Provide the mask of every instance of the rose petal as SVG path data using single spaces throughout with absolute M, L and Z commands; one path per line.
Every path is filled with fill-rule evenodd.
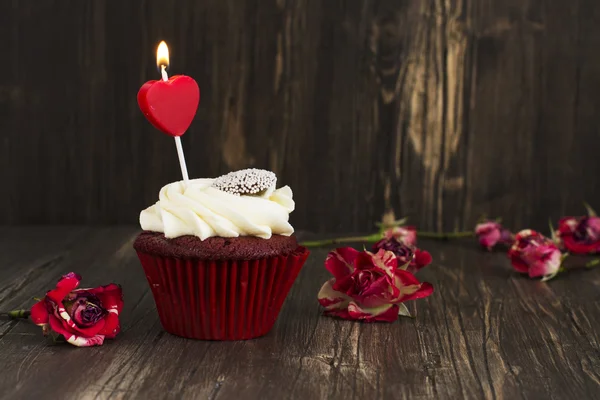
M 511 263 L 514 269 L 518 272 L 523 273 L 527 273 L 529 268 L 528 265 L 521 261 L 521 259 L 517 257 L 513 258 L 511 258 Z
M 343 293 L 333 289 L 332 284 L 336 279 L 332 279 L 324 283 L 318 294 L 318 301 L 326 310 L 330 311 L 336 309 L 346 309 L 348 304 L 351 299 Z
M 527 264 L 521 259 L 521 251 L 518 247 L 518 244 L 514 244 L 511 248 L 507 254 L 509 258 L 514 269 L 518 272 L 523 273 L 527 273 L 529 268 Z
M 366 270 L 373 269 L 374 267 L 374 254 L 369 252 L 363 251 L 358 254 L 355 261 L 355 269 L 358 270 Z M 380 272 L 385 273 L 383 269 Z
M 543 276 L 552 275 L 556 273 L 560 267 L 561 261 L 561 254 L 559 250 L 554 251 L 550 250 L 551 252 L 541 256 L 530 264 L 528 273 L 531 278 L 541 277 Z
M 371 264 L 384 271 L 389 277 L 393 278 L 395 270 L 397 269 L 398 260 L 394 252 L 381 249 L 375 254 L 368 252 L 364 252 L 371 256 Z
M 396 286 L 400 289 L 400 294 L 395 302 L 401 302 L 426 297 L 430 295 L 433 291 L 432 285 L 426 282 L 424 283 L 419 282 L 410 272 L 402 270 L 396 270 Z
M 61 303 L 66 296 L 72 291 L 77 288 L 81 280 L 81 276 L 72 272 L 61 278 L 57 284 L 55 289 L 50 291 L 45 295 L 49 298 L 55 303 Z
M 415 249 L 415 257 L 406 270 L 414 275 L 421 269 L 432 263 L 432 257 L 429 252 L 418 249 Z
M 373 296 L 380 296 L 384 297 L 387 292 L 389 287 L 392 286 L 390 278 L 387 276 L 381 276 L 381 277 L 371 282 L 367 288 L 360 295 L 366 297 Z
M 65 314 L 59 311 L 60 318 L 56 317 L 61 323 L 65 331 L 69 332 L 78 336 L 89 337 L 87 338 L 97 335 L 104 327 L 105 323 L 104 319 L 99 320 L 96 324 L 86 328 L 82 328 L 78 326 L 71 318 L 68 319 L 64 318 Z
M 484 235 L 489 234 L 489 233 L 494 231 L 498 231 L 501 229 L 501 225 L 498 223 L 494 221 L 489 221 L 481 223 L 480 223 L 476 225 L 475 231 L 476 235 Z
M 117 315 L 120 314 L 123 308 L 123 299 L 122 288 L 118 285 L 113 283 L 108 285 L 90 289 L 86 289 L 86 291 L 94 295 L 99 299 L 101 303 L 103 308 L 107 310 L 117 310 Z
M 427 251 L 416 249 L 415 254 L 416 263 L 421 266 L 423 266 L 421 268 L 428 265 L 432 262 L 432 258 L 431 254 Z
M 338 279 L 333 278 L 331 281 L 333 290 L 348 294 L 348 293 L 353 291 L 355 283 L 352 275 L 348 275 L 348 276 Z
M 339 248 L 334 251 L 329 253 L 326 259 L 325 264 L 326 269 L 336 278 L 339 279 L 351 274 L 354 270 L 354 263 L 356 258 L 359 253 L 358 251 L 350 247 L 343 248 Z
M 75 346 L 80 347 L 86 347 L 99 346 L 103 345 L 104 340 L 104 336 L 100 335 L 97 335 L 93 337 L 89 338 L 82 337 L 74 335 L 64 338 L 68 341 L 67 342 Z
M 591 254 L 596 253 L 600 251 L 600 242 L 589 243 L 585 243 L 579 242 L 569 235 L 570 236 L 561 236 L 562 241 L 566 249 L 570 252 L 574 254 Z
M 104 325 L 102 329 L 98 331 L 98 335 L 103 335 L 109 339 L 113 339 L 120 331 L 120 325 L 118 315 L 115 311 L 109 311 L 107 315 L 104 319 Z
M 366 251 L 360 252 L 357 257 L 355 263 L 356 270 L 375 270 L 382 274 L 385 274 L 391 277 L 394 277 L 394 272 L 397 267 L 397 258 L 393 252 L 381 249 L 376 254 Z
M 397 283 L 399 280 L 400 284 L 401 285 L 395 285 L 399 287 L 404 286 L 419 285 L 420 281 L 411 273 L 405 270 L 398 269 L 397 271 L 396 269 L 396 276 L 397 280 L 395 282 Z
M 579 218 L 571 217 L 564 217 L 559 220 L 558 231 L 561 233 L 572 233 L 575 229 L 577 225 L 578 221 Z
M 33 322 L 37 325 L 43 326 L 47 324 L 49 319 L 49 316 L 45 299 L 34 304 L 31 309 L 31 318 Z
M 65 328 L 62 323 L 60 319 L 59 319 L 54 315 L 49 315 L 49 323 L 51 330 L 66 337 L 74 334 L 70 331 Z
M 359 296 L 353 296 L 354 300 L 366 307 L 377 307 L 383 304 L 390 304 L 396 302 L 401 292 L 391 283 L 391 278 L 387 277 L 383 277 L 375 282 L 364 292 Z
M 377 321 L 388 322 L 394 322 L 398 317 L 398 307 L 395 305 L 387 304 L 377 307 L 368 308 L 360 305 L 354 302 L 350 302 L 348 306 L 348 314 L 351 319 L 362 320 L 369 322 Z
M 410 296 L 405 297 L 403 300 L 404 301 L 419 299 L 427 297 L 431 295 L 434 291 L 434 289 L 432 285 L 428 282 L 423 282 L 420 286 L 418 290 Z
M 494 230 L 487 233 L 483 234 L 479 236 L 479 242 L 481 246 L 486 248 L 490 250 L 498 243 L 501 237 L 501 231 L 499 230 Z

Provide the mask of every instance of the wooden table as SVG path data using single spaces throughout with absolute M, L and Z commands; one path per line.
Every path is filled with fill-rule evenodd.
M 207 342 L 182 339 L 162 331 L 149 288 L 131 245 L 138 230 L 132 227 L 95 228 L 74 227 L 6 228 L 0 231 L 0 309 L 28 308 L 34 296 L 41 296 L 66 272 L 75 271 L 83 275 L 84 287 L 116 282 L 123 285 L 125 300 L 121 335 L 101 347 L 79 349 L 66 344 L 48 346 L 38 327 L 27 321 L 0 320 L 0 399 L 192 398 L 197 399 L 324 399 L 433 398 L 438 399 L 483 398 L 535 399 L 600 398 L 600 271 L 574 271 L 548 284 L 528 280 L 511 271 L 504 253 L 484 253 L 473 242 L 420 242 L 433 255 L 434 263 L 419 274 L 421 278 L 434 284 L 436 292 L 428 298 L 408 305 L 416 319 L 403 318 L 394 323 L 362 324 L 323 317 L 315 295 L 329 274 L 322 266 L 327 249 L 314 250 L 293 288 L 272 332 L 261 339 L 239 342 Z

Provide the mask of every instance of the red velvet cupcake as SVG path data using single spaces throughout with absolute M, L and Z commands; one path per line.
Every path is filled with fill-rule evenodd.
M 150 285 L 164 329 L 173 334 L 189 338 L 212 340 L 243 340 L 265 335 L 273 326 L 286 297 L 308 255 L 308 250 L 298 245 L 288 221 L 290 212 L 295 208 L 291 191 L 288 186 L 275 190 L 276 177 L 272 172 L 252 169 L 232 173 L 216 179 L 191 180 L 187 188 L 182 181 L 170 184 L 161 189 L 159 202 L 140 213 L 140 222 L 144 231 L 135 240 L 134 245 Z

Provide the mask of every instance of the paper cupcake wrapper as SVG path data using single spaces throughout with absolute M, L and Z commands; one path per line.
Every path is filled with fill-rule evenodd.
M 169 333 L 188 338 L 207 340 L 241 340 L 254 338 L 267 334 L 273 326 L 288 293 L 310 252 L 305 247 L 299 247 L 290 255 L 245 261 L 231 260 L 223 261 L 191 260 L 159 256 L 138 252 L 138 256 L 143 267 L 154 298 L 162 326 Z

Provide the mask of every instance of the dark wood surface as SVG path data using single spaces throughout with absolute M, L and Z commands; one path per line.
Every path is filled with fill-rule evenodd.
M 135 94 L 144 81 L 157 78 L 154 50 L 163 38 L 171 47 L 172 72 L 192 75 L 201 87 L 201 103 L 196 120 L 183 140 L 191 177 L 209 177 L 249 166 L 272 169 L 293 190 L 300 206 L 292 218 L 296 227 L 317 232 L 368 231 L 387 209 L 412 218 L 423 230 L 471 228 L 481 213 L 501 217 L 512 229 L 547 226 L 547 217 L 581 212 L 581 202 L 600 198 L 600 186 L 597 182 L 600 115 L 599 1 L 595 0 L 424 0 L 330 1 L 250 0 L 108 1 L 52 0 L 20 1 L 0 0 L 0 183 L 0 224 L 135 223 L 139 210 L 155 201 L 160 186 L 181 178 L 173 141 L 152 128 L 138 110 Z
M 296 282 L 273 330 L 264 338 L 239 342 L 204 342 L 178 338 L 162 331 L 145 277 L 132 248 L 136 228 L 9 228 L 0 230 L 0 308 L 4 310 L 31 306 L 33 297 L 43 295 L 62 274 L 72 270 L 82 273 L 86 287 L 118 281 L 124 288 L 125 306 L 122 316 L 123 333 L 100 348 L 77 349 L 69 345 L 48 346 L 39 329 L 28 321 L 0 321 L 0 399 L 127 399 L 131 398 L 250 399 L 417 399 L 421 398 L 552 399 L 594 398 L 600 397 L 600 271 L 574 271 L 548 284 L 528 280 L 512 272 L 503 253 L 486 253 L 470 242 L 422 242 L 421 246 L 431 251 L 435 262 L 420 274 L 421 279 L 432 282 L 436 290 L 430 298 L 408 305 L 416 319 L 403 318 L 393 324 L 362 324 L 323 317 L 315 296 L 328 275 L 322 265 L 327 249 L 314 250 Z

